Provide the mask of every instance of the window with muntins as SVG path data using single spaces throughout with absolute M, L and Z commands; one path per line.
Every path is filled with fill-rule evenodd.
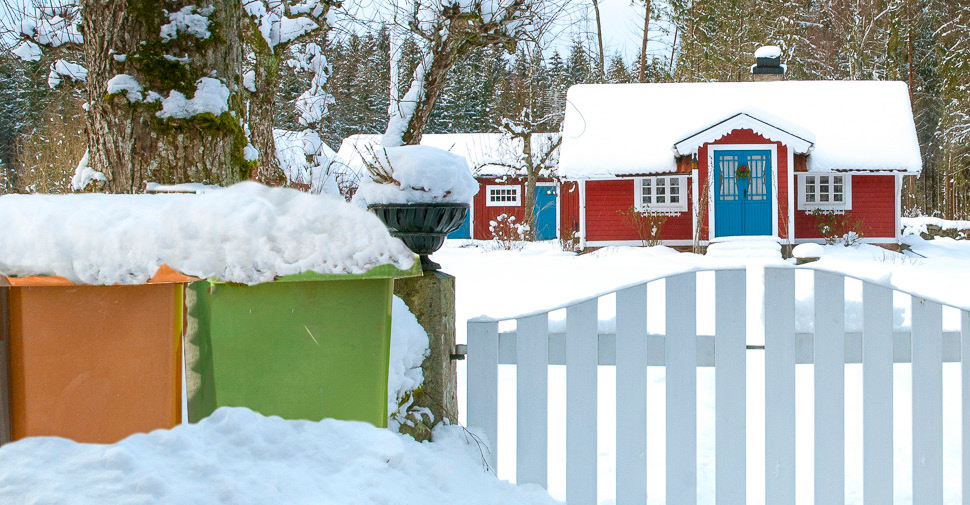
M 801 209 L 809 210 L 817 208 L 851 209 L 851 176 L 838 174 L 808 174 L 800 176 L 799 204 Z
M 521 206 L 520 190 L 520 186 L 492 185 L 486 186 L 487 196 L 486 206 Z
M 660 211 L 687 211 L 687 176 L 657 176 L 638 179 L 637 184 L 637 201 L 639 210 Z

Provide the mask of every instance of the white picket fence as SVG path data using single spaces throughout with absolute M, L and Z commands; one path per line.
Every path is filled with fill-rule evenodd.
M 548 365 L 566 365 L 566 501 L 571 505 L 595 504 L 597 497 L 597 366 L 616 366 L 616 504 L 625 505 L 647 503 L 647 366 L 666 366 L 666 503 L 673 504 L 697 503 L 697 454 L 696 367 L 715 366 L 715 492 L 718 505 L 746 503 L 746 322 L 745 318 L 746 272 L 740 269 L 715 269 L 715 306 L 703 308 L 702 315 L 713 309 L 716 337 L 696 335 L 696 271 L 651 280 L 616 291 L 616 334 L 598 334 L 598 302 L 603 293 L 574 303 L 516 317 L 516 331 L 499 334 L 499 320 L 481 317 L 468 321 L 467 420 L 469 427 L 481 429 L 491 443 L 490 464 L 497 469 L 498 393 L 498 364 L 516 364 L 516 482 L 547 485 Z M 828 505 L 844 503 L 845 363 L 863 363 L 863 503 L 883 505 L 893 503 L 893 363 L 912 363 L 913 503 L 943 504 L 942 362 L 962 362 L 962 502 L 970 505 L 970 351 L 970 324 L 970 311 L 960 310 L 961 332 L 943 332 L 942 303 L 912 295 L 912 331 L 893 332 L 893 288 L 863 280 L 863 332 L 845 333 L 845 274 L 814 270 L 815 308 L 814 334 L 795 334 L 795 272 L 804 268 L 765 268 L 765 503 L 776 505 L 796 503 L 795 363 L 814 363 L 815 503 Z M 666 312 L 666 335 L 647 334 L 647 284 L 665 279 Z M 549 334 L 549 312 L 566 308 L 566 334 Z

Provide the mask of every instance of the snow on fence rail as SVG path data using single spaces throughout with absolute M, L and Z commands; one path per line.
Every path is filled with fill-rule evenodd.
M 548 365 L 566 365 L 566 498 L 571 505 L 596 504 L 597 482 L 597 424 L 597 366 L 616 366 L 616 504 L 645 504 L 647 497 L 647 366 L 666 366 L 666 503 L 697 503 L 697 366 L 715 366 L 715 495 L 718 504 L 744 504 L 746 500 L 746 326 L 745 315 L 746 273 L 743 269 L 715 269 L 714 336 L 697 335 L 696 271 L 654 279 L 616 290 L 616 333 L 598 334 L 598 300 L 604 293 L 555 308 L 507 319 L 476 318 L 468 321 L 468 425 L 484 432 L 492 445 L 488 457 L 493 468 L 497 466 L 498 364 L 517 365 L 516 482 L 547 485 Z M 815 363 L 815 504 L 843 503 L 845 485 L 845 363 L 863 363 L 863 495 L 865 504 L 893 503 L 893 363 L 912 363 L 913 502 L 943 503 L 942 362 L 961 362 L 963 503 L 970 503 L 970 351 L 970 321 L 970 309 L 959 306 L 961 331 L 943 332 L 942 311 L 944 304 L 912 293 L 912 330 L 893 330 L 893 287 L 822 269 L 814 270 L 815 314 L 814 333 L 795 333 L 795 271 L 811 268 L 765 268 L 765 503 L 794 505 L 796 497 L 795 363 Z M 647 334 L 647 284 L 665 279 L 666 304 L 666 335 Z M 863 331 L 856 333 L 845 332 L 845 279 L 863 280 Z M 566 333 L 549 332 L 549 312 L 566 308 Z M 516 331 L 499 333 L 499 321 L 516 319 Z

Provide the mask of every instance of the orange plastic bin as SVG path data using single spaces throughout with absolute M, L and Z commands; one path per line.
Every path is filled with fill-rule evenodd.
M 181 421 L 181 346 L 184 283 L 195 280 L 163 266 L 147 284 L 102 286 L 78 285 L 59 277 L 0 278 L 4 291 L 5 339 L 7 344 L 8 430 L 11 440 L 31 436 L 58 436 L 89 443 L 112 443 L 135 433 L 173 427 Z

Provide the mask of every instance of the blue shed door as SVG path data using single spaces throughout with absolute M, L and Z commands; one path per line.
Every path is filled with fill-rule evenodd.
M 556 229 L 556 186 L 541 186 L 537 185 L 535 189 L 535 205 L 534 209 L 535 213 L 536 230 L 535 235 L 536 240 L 548 240 L 557 238 Z
M 714 150 L 715 177 L 714 200 L 715 237 L 755 235 L 772 235 L 771 152 L 766 150 L 724 151 Z M 738 178 L 738 168 L 742 166 L 746 166 L 750 175 L 745 178 Z
M 471 210 L 470 208 L 459 228 L 447 235 L 447 239 L 467 239 L 471 238 L 470 231 Z

